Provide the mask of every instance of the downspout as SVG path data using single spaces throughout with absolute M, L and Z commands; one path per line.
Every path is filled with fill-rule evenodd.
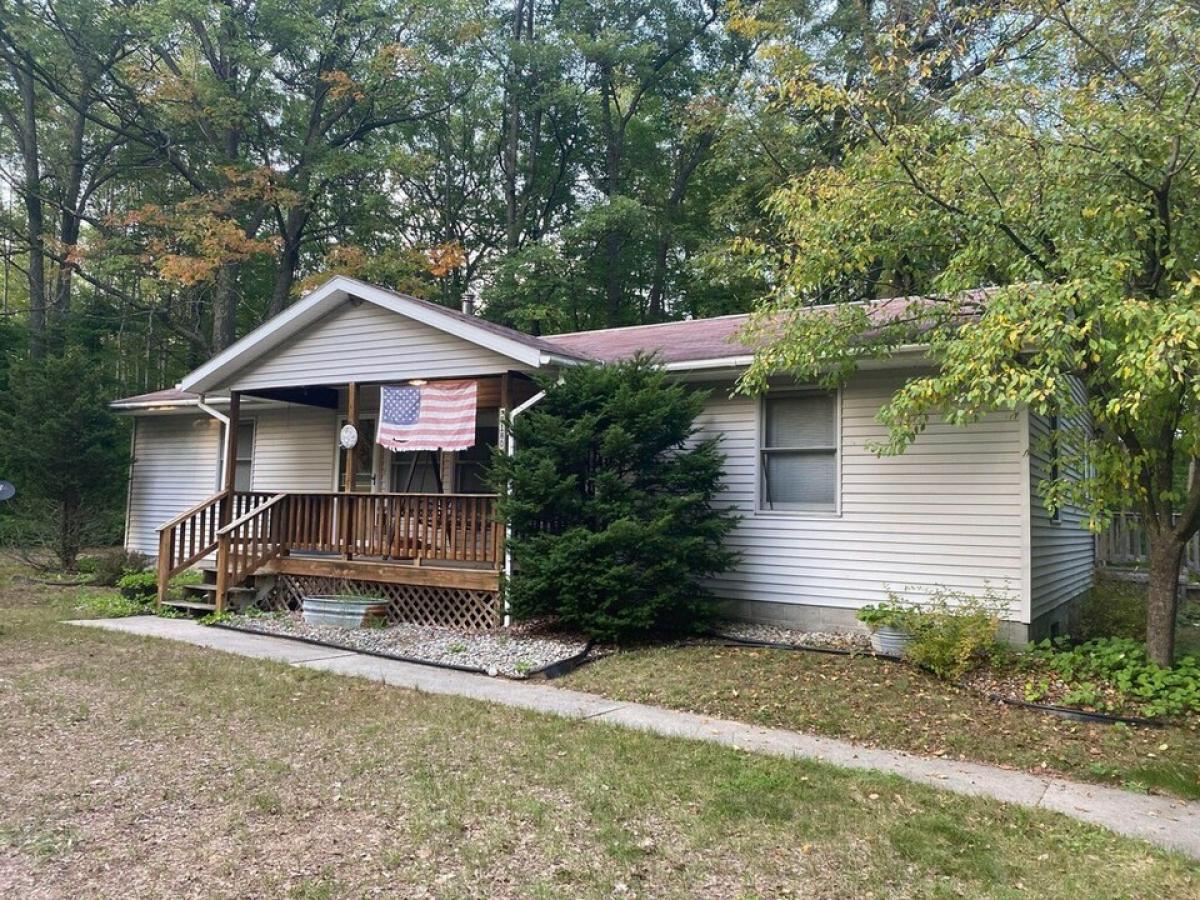
M 505 578 L 503 627 L 508 628 L 511 623 L 511 613 L 509 599 L 509 586 L 512 577 L 511 524 L 506 522 L 505 531 L 504 574 Z M 511 457 L 515 450 L 515 439 L 512 433 L 511 423 L 517 416 L 543 399 L 547 392 L 541 391 L 513 409 L 504 420 L 504 440 L 506 456 Z M 506 493 L 511 493 L 511 482 L 508 482 Z
M 200 400 L 196 403 L 199 409 L 221 422 L 223 425 L 228 426 L 229 422 L 229 417 L 208 404 L 205 400 L 205 396 L 201 395 Z
M 202 394 L 197 403 L 198 408 L 221 423 L 224 428 L 225 434 L 225 445 L 222 449 L 222 459 L 228 459 L 229 445 L 231 438 L 229 426 L 229 417 L 223 413 L 211 406 L 206 401 L 206 397 Z M 219 483 L 216 488 L 223 488 Z
M 132 421 L 128 462 L 123 541 L 123 547 L 127 552 L 130 547 L 130 515 L 132 507 L 132 494 L 134 483 L 134 468 L 136 464 L 138 417 L 134 415 Z

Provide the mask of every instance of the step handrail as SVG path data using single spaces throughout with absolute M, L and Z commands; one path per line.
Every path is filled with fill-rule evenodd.
M 224 611 L 229 590 L 237 586 L 265 563 L 287 551 L 287 540 L 278 533 L 278 521 L 273 515 L 269 520 L 265 518 L 268 513 L 288 499 L 288 493 L 277 493 L 265 501 L 255 506 L 217 531 L 217 578 L 214 599 L 215 612 L 220 616 Z M 264 519 L 258 529 L 252 524 L 257 519 Z
M 218 538 L 228 532 L 243 524 L 264 510 L 287 498 L 288 494 L 287 492 L 275 494 L 268 499 L 248 510 L 240 516 L 218 530 L 216 534 Z
M 242 503 L 255 504 L 260 496 L 268 496 L 260 492 L 231 490 L 227 489 L 218 492 L 179 514 L 156 529 L 158 536 L 158 551 L 156 573 L 157 588 L 156 605 L 160 609 L 164 601 L 170 579 L 210 554 L 218 547 L 222 516 L 234 512 Z

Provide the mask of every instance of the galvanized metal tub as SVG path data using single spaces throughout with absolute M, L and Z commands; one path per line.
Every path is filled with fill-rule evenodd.
M 889 627 L 879 627 L 871 634 L 871 643 L 873 650 L 877 653 L 899 657 L 903 655 L 913 640 L 912 635 L 905 631 Z
M 328 625 L 343 628 L 358 628 L 368 624 L 382 623 L 386 621 L 387 610 L 386 603 L 379 597 L 348 597 L 326 596 L 324 597 L 304 597 L 302 603 L 302 614 L 305 622 L 312 625 Z

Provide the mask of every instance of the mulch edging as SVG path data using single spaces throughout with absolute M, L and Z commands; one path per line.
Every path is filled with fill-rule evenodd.
M 1091 712 L 1069 707 L 1023 701 L 1000 694 L 984 691 L 962 683 L 954 683 L 956 687 L 992 701 L 1019 708 L 1029 709 L 1074 721 L 1099 724 L 1123 724 L 1141 727 L 1164 728 L 1168 723 L 1161 720 L 1131 715 L 1122 715 Z M 904 658 L 894 655 L 845 649 L 749 639 L 710 631 L 710 636 L 724 642 L 725 646 L 742 646 L 822 653 L 847 656 L 860 656 L 877 658 L 902 663 Z
M 485 668 L 426 659 L 381 651 L 360 648 L 300 635 L 271 632 L 217 622 L 206 626 L 252 635 L 280 638 L 320 647 L 395 661 L 411 663 L 444 669 L 520 681 L 533 678 L 554 679 L 567 674 L 586 662 L 595 641 L 589 641 L 581 652 L 565 659 L 558 660 L 533 670 L 524 675 L 509 675 L 502 673 L 491 676 Z
M 727 646 L 744 646 L 812 652 L 848 656 L 858 656 L 871 657 L 895 661 L 901 661 L 901 657 L 873 651 L 863 651 L 850 649 L 771 641 L 741 637 L 713 631 L 709 631 L 708 635 L 721 641 Z

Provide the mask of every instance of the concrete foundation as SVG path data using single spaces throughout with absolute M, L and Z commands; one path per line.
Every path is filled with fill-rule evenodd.
M 852 609 L 806 604 L 792 604 L 755 600 L 726 600 L 722 606 L 722 613 L 733 620 L 765 624 L 814 632 L 851 633 L 869 634 L 869 629 L 856 619 L 856 611 Z M 1069 604 L 1065 604 L 1045 615 L 1037 624 L 1040 632 L 1033 626 L 1021 622 L 1005 620 L 1000 623 L 999 637 L 1007 643 L 1020 645 L 1041 638 L 1034 635 L 1050 636 L 1053 619 Z

